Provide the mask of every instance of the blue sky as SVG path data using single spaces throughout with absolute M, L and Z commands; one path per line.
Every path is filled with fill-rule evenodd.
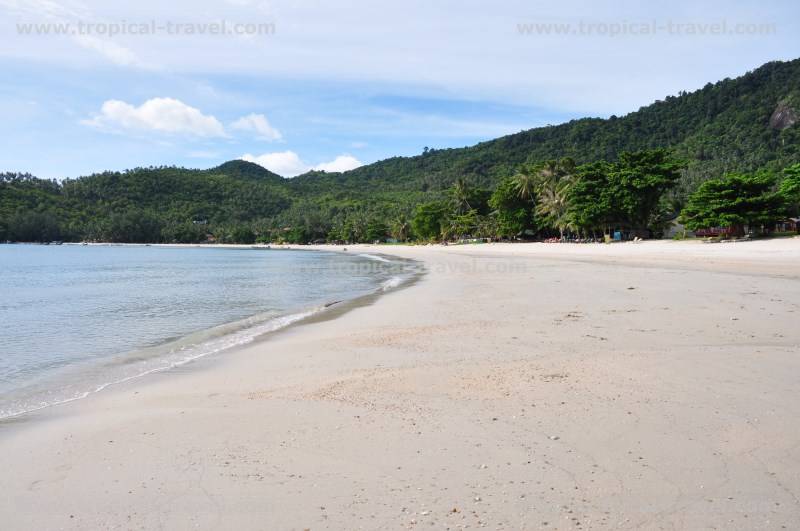
M 796 2 L 672 2 L 654 5 L 622 1 L 398 1 L 229 0 L 162 3 L 146 0 L 128 6 L 92 0 L 0 0 L 0 117 L 0 171 L 28 171 L 47 178 L 75 177 L 97 171 L 152 165 L 210 167 L 235 158 L 247 158 L 288 177 L 309 169 L 343 170 L 391 156 L 419 154 L 424 147 L 459 147 L 525 129 L 580 117 L 625 114 L 666 95 L 702 87 L 707 82 L 740 75 L 770 60 L 788 60 L 800 56 L 800 8 Z M 19 24 L 66 24 L 66 34 L 20 34 Z M 109 35 L 110 28 L 136 24 L 158 29 L 148 35 Z M 202 27 L 222 22 L 237 35 L 201 35 Z M 163 28 L 179 24 L 184 28 L 180 35 Z M 76 34 L 77 23 L 97 26 Z

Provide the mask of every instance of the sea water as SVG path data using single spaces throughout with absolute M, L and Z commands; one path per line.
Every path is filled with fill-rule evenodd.
M 377 255 L 254 248 L 74 245 L 0 245 L 0 420 L 87 396 L 111 385 L 182 365 L 204 356 L 217 355 L 324 310 L 329 304 L 395 288 L 412 275 L 408 263 Z

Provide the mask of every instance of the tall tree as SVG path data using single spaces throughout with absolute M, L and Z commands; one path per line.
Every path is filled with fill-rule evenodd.
M 447 206 L 443 201 L 437 201 L 420 204 L 416 207 L 412 221 L 413 232 L 420 238 L 424 240 L 435 239 L 441 237 L 443 226 L 446 226 Z
M 766 174 L 754 175 L 730 174 L 720 179 L 714 179 L 704 182 L 690 197 L 681 215 L 681 219 L 689 230 L 714 227 L 730 227 L 735 235 L 744 235 L 745 224 L 752 229 L 761 225 L 769 226 L 782 218 L 785 214 L 785 204 L 783 196 L 774 190 L 776 180 L 774 176 Z
M 471 189 L 464 179 L 463 177 L 458 177 L 455 182 L 451 191 L 453 201 L 455 209 L 458 214 L 463 214 L 473 209 L 470 202 Z
M 681 163 L 673 158 L 665 149 L 654 149 L 635 152 L 623 152 L 620 157 L 615 169 L 610 176 L 610 183 L 619 202 L 619 209 L 634 229 L 646 229 L 655 213 L 664 193 L 675 186 L 680 176 Z
M 779 191 L 783 196 L 788 204 L 791 205 L 794 210 L 797 210 L 798 204 L 800 204 L 800 162 L 789 167 L 784 170 L 784 178 L 780 185 Z
M 519 198 L 525 201 L 534 202 L 537 179 L 537 169 L 528 164 L 524 164 L 519 169 L 517 173 L 512 178 L 513 186 Z
M 409 239 L 411 231 L 411 223 L 405 213 L 401 213 L 393 219 L 390 225 L 390 233 L 392 237 L 401 242 L 405 242 Z
M 609 232 L 610 226 L 620 217 L 616 209 L 615 197 L 609 185 L 610 176 L 614 169 L 614 165 L 605 161 L 601 161 L 577 167 L 576 178 L 568 193 L 569 215 L 572 223 L 577 229 L 585 234 L 599 232 L 604 234 Z
M 571 159 L 565 158 L 558 161 L 549 161 L 543 164 L 535 174 L 536 208 L 536 215 L 559 231 L 563 239 L 565 231 L 573 229 L 574 227 L 568 214 L 569 208 L 569 197 L 570 189 L 574 182 L 575 162 Z
M 502 237 L 511 238 L 519 237 L 527 231 L 535 228 L 534 203 L 528 199 L 520 198 L 514 177 L 501 181 L 489 200 L 489 205 L 493 210 L 492 215 L 497 219 L 496 234 Z

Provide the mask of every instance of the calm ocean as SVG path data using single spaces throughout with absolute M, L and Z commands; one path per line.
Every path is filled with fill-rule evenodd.
M 83 397 L 109 385 L 170 368 L 241 345 L 319 311 L 329 302 L 351 299 L 395 286 L 411 275 L 408 264 L 377 256 L 310 251 L 142 246 L 0 245 L 0 419 Z

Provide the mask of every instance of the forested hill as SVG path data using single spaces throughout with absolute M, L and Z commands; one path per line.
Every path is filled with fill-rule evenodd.
M 769 63 L 741 77 L 720 81 L 693 92 L 670 96 L 622 117 L 580 119 L 559 125 L 532 129 L 464 148 L 427 150 L 419 156 L 391 158 L 344 173 L 312 172 L 287 180 L 257 165 L 242 161 L 231 161 L 206 171 L 170 167 L 140 168 L 124 172 L 107 172 L 61 182 L 40 180 L 26 174 L 0 174 L 0 240 L 19 240 L 204 241 L 210 236 L 219 241 L 244 241 L 269 238 L 277 234 L 301 241 L 339 234 L 344 226 L 376 227 L 409 215 L 417 204 L 439 198 L 458 181 L 476 190 L 495 188 L 502 179 L 515 173 L 523 163 L 534 163 L 567 156 L 579 163 L 616 159 L 619 153 L 663 146 L 687 164 L 675 193 L 678 202 L 705 180 L 732 171 L 779 170 L 800 160 L 800 60 Z
M 459 176 L 474 184 L 491 187 L 501 178 L 512 173 L 520 163 L 570 156 L 580 163 L 604 159 L 613 160 L 620 152 L 659 147 L 671 148 L 676 155 L 689 162 L 684 178 L 685 187 L 694 188 L 700 181 L 734 170 L 748 171 L 761 168 L 778 169 L 800 159 L 800 127 L 791 127 L 800 115 L 800 58 L 794 61 L 769 63 L 741 77 L 708 84 L 700 90 L 668 97 L 622 117 L 613 116 L 609 119 L 585 118 L 554 126 L 536 128 L 464 148 L 432 150 L 416 157 L 394 157 L 341 174 L 323 175 L 314 173 L 296 177 L 289 185 L 294 189 L 308 194 L 338 188 L 353 192 L 383 190 L 425 191 L 447 189 Z

